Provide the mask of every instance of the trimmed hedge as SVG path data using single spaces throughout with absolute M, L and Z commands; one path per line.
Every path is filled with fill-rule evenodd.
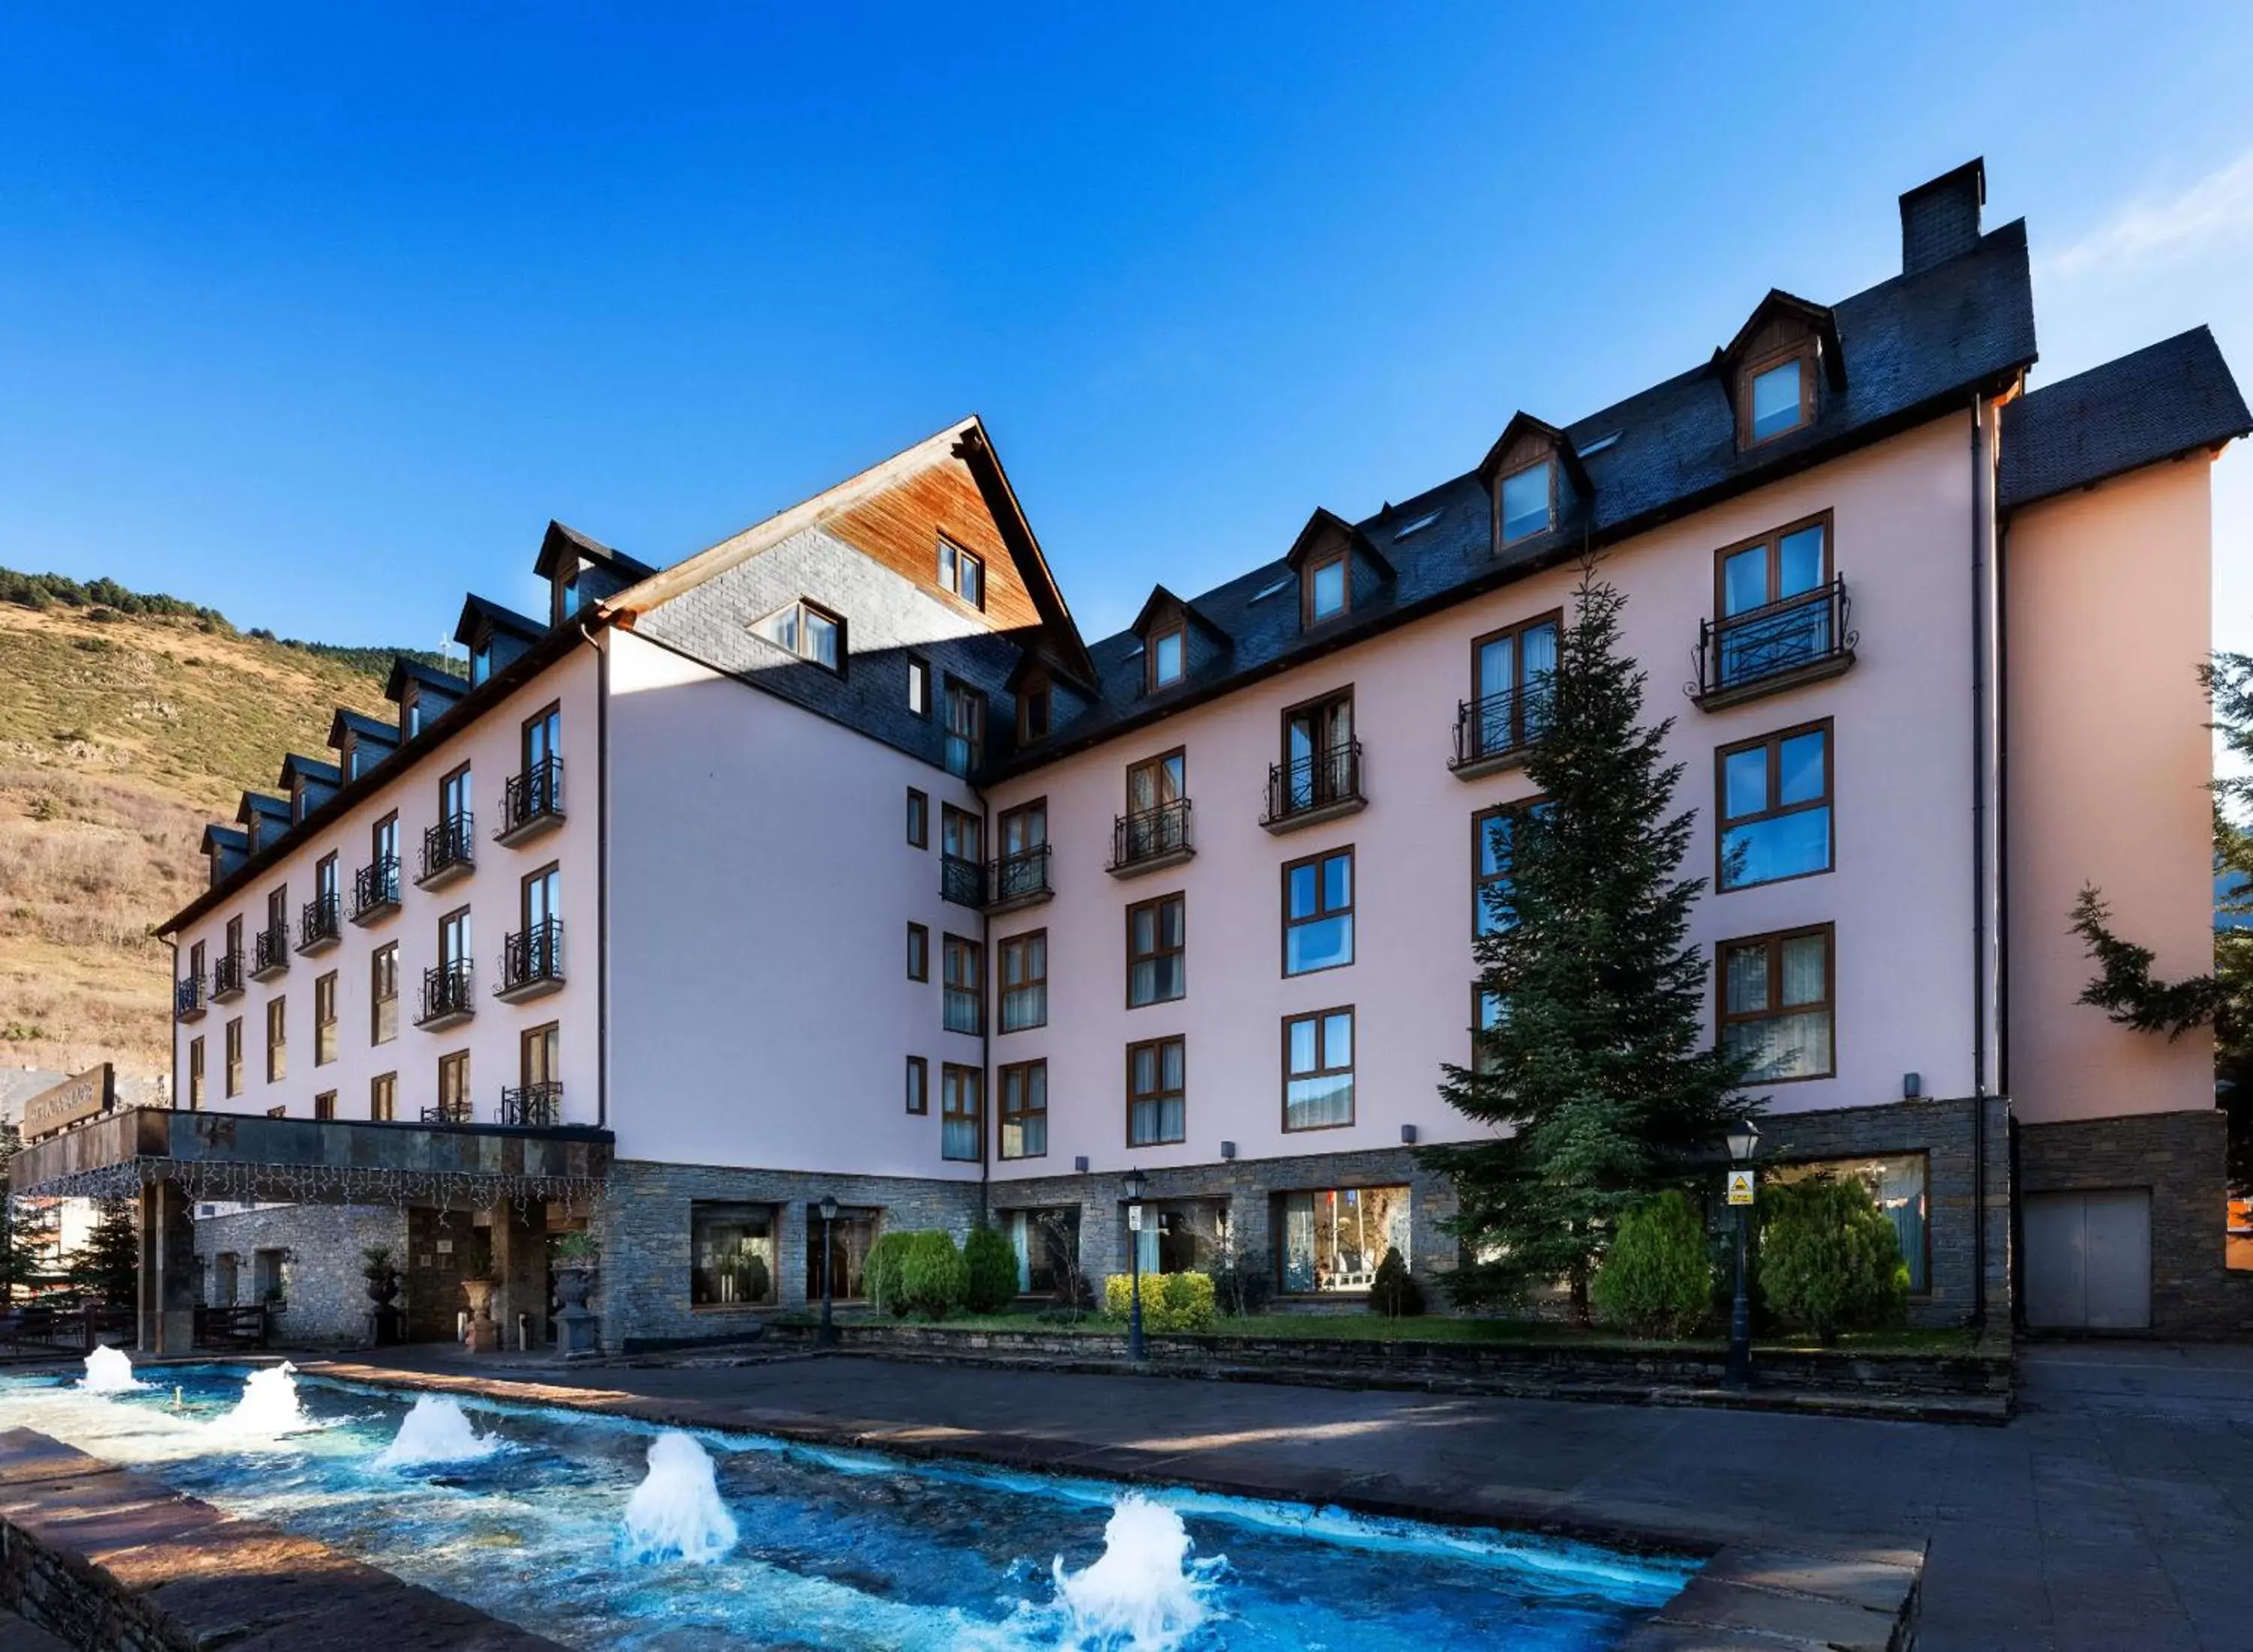
M 1622 1216 L 1616 1234 L 1593 1284 L 1592 1295 L 1599 1317 L 1607 1324 L 1622 1327 L 1637 1335 L 1671 1338 L 1687 1335 L 1697 1328 L 1711 1306 L 1714 1274 L 1707 1236 L 1697 1210 L 1682 1191 L 1668 1189 L 1629 1209 Z
M 903 1315 L 907 1310 L 901 1294 L 901 1272 L 907 1245 L 913 1234 L 907 1230 L 886 1230 L 873 1243 L 863 1261 L 863 1292 L 874 1311 Z
M 1389 1317 L 1419 1316 L 1426 1309 L 1420 1288 L 1397 1246 L 1388 1246 L 1374 1275 L 1368 1302 L 1372 1312 Z
M 1771 1311 L 1830 1343 L 1840 1331 L 1882 1329 L 1905 1321 L 1909 1278 L 1894 1226 L 1859 1179 L 1821 1174 L 1787 1182 L 1769 1181 L 1759 1191 L 1760 1229 L 1757 1277 L 1761 1293 Z
M 937 1321 L 966 1306 L 970 1276 L 963 1255 L 951 1235 L 940 1230 L 909 1233 L 902 1254 L 898 1290 L 903 1311 Z
M 1142 1275 L 1141 1298 L 1144 1328 L 1150 1332 L 1196 1332 L 1210 1329 L 1216 1318 L 1216 1296 L 1212 1278 L 1198 1272 Z M 1133 1286 L 1131 1274 L 1107 1275 L 1105 1284 L 1105 1313 L 1111 1317 L 1126 1320 L 1131 1312 Z
M 981 1223 L 973 1229 L 962 1250 L 966 1272 L 966 1305 L 972 1313 L 990 1314 L 1004 1310 L 1014 1301 L 1018 1291 L 1018 1262 L 1014 1245 L 1000 1230 Z

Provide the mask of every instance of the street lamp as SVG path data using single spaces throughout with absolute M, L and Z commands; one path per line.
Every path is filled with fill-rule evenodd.
M 1140 1363 L 1145 1357 L 1142 1313 L 1140 1289 L 1140 1235 L 1144 1220 L 1143 1196 L 1146 1186 L 1145 1175 L 1138 1168 L 1129 1168 L 1123 1179 L 1127 1209 L 1131 1271 L 1131 1300 L 1128 1346 L 1129 1362 Z
M 1726 1385 L 1738 1390 L 1751 1385 L 1751 1335 L 1747 1285 L 1749 1217 L 1752 1201 L 1751 1175 L 1747 1169 L 1741 1192 L 1733 1174 L 1729 1196 L 1735 1216 L 1735 1281 L 1726 1376 Z M 1733 1168 L 1740 1170 L 1748 1166 L 1758 1148 L 1761 1133 L 1751 1118 L 1741 1119 L 1728 1129 L 1726 1140 Z
M 832 1228 L 840 1209 L 839 1201 L 832 1195 L 825 1195 L 819 1202 L 818 1208 L 824 1224 L 821 1313 L 816 1346 L 822 1348 L 837 1347 L 838 1337 L 833 1313 L 833 1280 L 834 1258 L 832 1239 Z

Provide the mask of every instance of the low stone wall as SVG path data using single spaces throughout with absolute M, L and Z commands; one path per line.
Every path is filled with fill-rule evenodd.
M 1431 1388 L 1514 1395 L 1550 1393 L 1629 1398 L 1657 1391 L 1713 1391 L 1724 1383 L 1724 1354 L 1717 1348 L 1612 1348 L 1553 1343 L 1475 1343 L 1416 1339 L 1358 1340 L 1169 1334 L 1147 1337 L 1148 1364 L 1155 1371 L 1186 1375 L 1251 1373 L 1273 1379 L 1320 1385 Z M 1852 1349 L 1761 1349 L 1755 1359 L 1760 1385 L 1782 1392 L 1906 1400 L 1971 1400 L 1988 1403 L 2003 1420 L 2012 1394 L 2012 1366 L 2006 1339 L 1970 1353 L 1877 1352 Z M 940 1325 L 845 1323 L 839 1327 L 843 1350 L 1064 1366 L 1125 1362 L 1125 1335 L 1106 1332 L 952 1330 Z M 793 1344 L 812 1340 L 809 1327 L 777 1326 L 771 1335 Z
M 255 1258 L 259 1251 L 282 1251 L 283 1309 L 273 1321 L 273 1340 L 288 1346 L 358 1346 L 365 1343 L 369 1307 L 361 1270 L 364 1248 L 387 1245 L 403 1271 L 408 1262 L 408 1223 L 405 1210 L 389 1206 L 292 1205 L 202 1217 L 194 1220 L 197 1259 L 202 1280 L 199 1300 L 217 1305 L 215 1258 L 227 1252 L 238 1257 L 236 1302 L 256 1302 Z
M 561 1652 L 555 1643 L 341 1555 L 325 1545 L 232 1516 L 26 1429 L 0 1431 L 0 1604 L 72 1646 L 93 1652 L 202 1652 L 212 1648 L 444 1647 L 467 1652 Z

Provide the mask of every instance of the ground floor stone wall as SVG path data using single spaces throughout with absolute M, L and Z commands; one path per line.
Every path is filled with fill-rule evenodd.
M 288 1345 L 360 1344 L 366 1340 L 369 1304 L 361 1270 L 364 1248 L 387 1246 L 404 1270 L 408 1225 L 405 1210 L 390 1206 L 289 1205 L 198 1217 L 194 1223 L 200 1301 L 213 1306 L 259 1301 L 259 1252 L 276 1253 L 282 1306 L 274 1317 L 274 1339 Z M 234 1290 L 226 1290 L 226 1258 L 234 1258 Z
M 2204 1109 L 2019 1126 L 2019 1186 L 2022 1194 L 2144 1189 L 2150 1194 L 2152 1331 L 2166 1335 L 2224 1335 L 2253 1333 L 2253 1274 L 2229 1272 L 2225 1258 L 2227 1120 L 2220 1110 Z
M 1771 1113 L 1761 1120 L 1762 1136 L 1756 1168 L 1767 1171 L 1826 1161 L 1920 1154 L 1926 1156 L 1929 1289 L 1910 1300 L 1910 1321 L 1920 1326 L 1942 1327 L 1973 1323 L 1984 1310 L 1988 1320 L 2008 1323 L 2012 1298 L 2012 1188 L 2008 1102 L 1993 1098 L 1930 1098 L 1854 1108 Z M 1978 1168 L 1982 1148 L 1987 1160 L 1984 1202 Z M 1979 1288 L 1983 1262 L 1985 1289 Z

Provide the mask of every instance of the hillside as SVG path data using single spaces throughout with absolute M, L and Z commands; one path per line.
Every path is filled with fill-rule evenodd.
M 271 788 L 288 751 L 322 756 L 331 711 L 339 703 L 387 716 L 381 672 L 389 651 L 331 650 L 238 632 L 219 614 L 167 598 L 142 598 L 101 581 L 70 595 L 0 568 L 0 1063 L 74 1070 L 108 1058 L 127 1071 L 155 1073 L 169 1070 L 170 951 L 149 931 L 203 885 L 199 835 L 210 819 L 231 819 L 242 788 Z

